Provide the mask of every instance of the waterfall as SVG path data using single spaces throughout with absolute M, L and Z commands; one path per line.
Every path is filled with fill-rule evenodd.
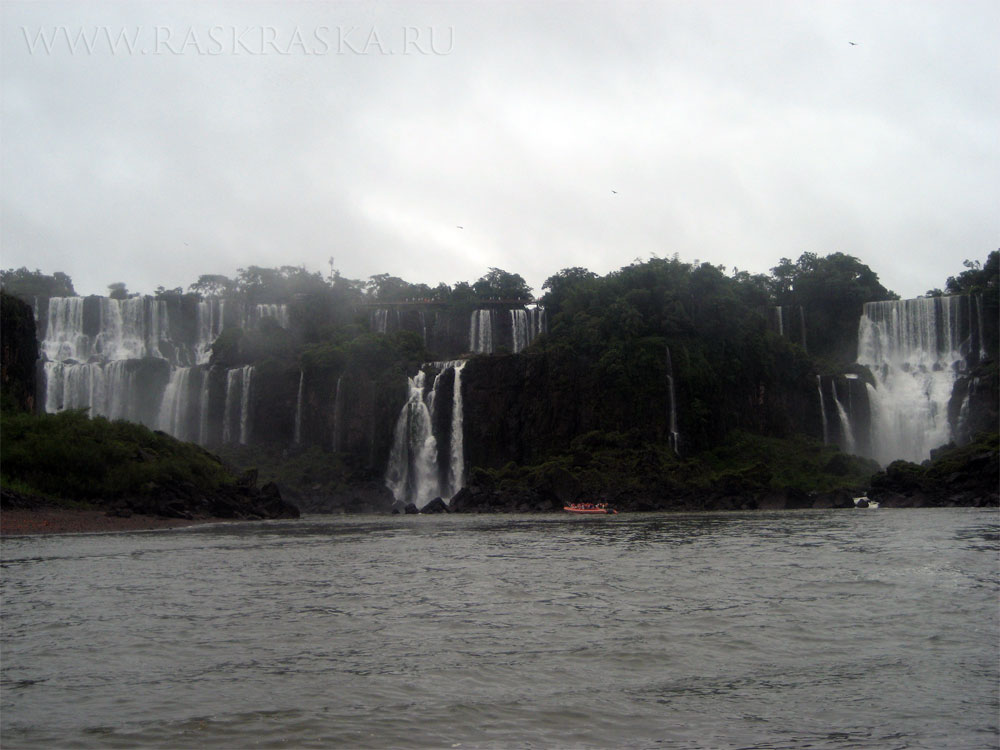
M 238 442 L 245 445 L 248 441 L 250 428 L 250 396 L 253 367 L 249 365 L 228 370 L 226 387 L 222 441 L 225 443 Z
M 773 324 L 773 328 L 779 336 L 787 338 L 794 343 L 798 343 L 805 351 L 806 347 L 806 335 L 804 311 L 803 307 L 799 305 L 791 306 L 779 306 L 771 307 L 771 316 Z
M 454 370 L 453 399 L 449 472 L 448 481 L 448 497 L 454 496 L 464 485 L 464 413 L 461 386 L 461 374 L 466 362 L 455 363 Z
M 333 414 L 332 435 L 332 449 L 335 453 L 340 450 L 340 426 L 342 415 L 341 386 L 343 376 L 338 376 L 335 393 Z
M 47 329 L 42 349 L 47 359 L 51 361 L 73 360 L 84 361 L 90 357 L 90 338 L 83 333 L 83 320 L 84 298 L 80 297 L 59 298 L 53 297 L 48 300 Z
M 956 378 L 966 369 L 967 355 L 976 356 L 972 342 L 981 338 L 978 317 L 971 314 L 971 303 L 961 296 L 865 303 L 859 326 L 858 343 L 858 363 L 867 366 L 875 377 L 876 387 L 868 386 L 872 415 L 872 457 L 884 465 L 898 458 L 918 462 L 928 459 L 930 450 L 948 442 L 952 437 L 947 415 L 947 406 Z
M 370 328 L 375 332 L 387 335 L 390 331 L 390 314 L 393 310 L 393 308 L 377 308 L 372 311 Z M 394 308 L 395 316 L 394 324 L 391 330 L 398 330 L 400 327 L 400 318 L 399 307 Z
M 197 339 L 195 345 L 195 353 L 196 363 L 201 364 L 208 363 L 212 354 L 211 347 L 215 340 L 221 334 L 224 324 L 225 299 L 211 297 L 198 302 L 197 314 Z
M 527 311 L 524 309 L 512 309 L 509 311 L 511 319 L 513 346 L 513 352 L 518 353 L 529 346 Z
M 256 328 L 264 318 L 274 318 L 280 327 L 288 329 L 289 325 L 289 319 L 288 306 L 285 304 L 265 304 L 256 304 L 251 308 L 245 309 L 243 324 L 244 329 Z
M 240 444 L 247 444 L 249 436 L 250 426 L 250 395 L 252 378 L 254 367 L 249 365 L 241 368 L 242 373 L 240 378 L 241 382 L 240 419 L 239 423 L 240 427 L 239 438 Z
M 978 357 L 979 361 L 986 360 L 988 356 L 985 344 L 985 338 L 986 330 L 984 326 L 982 314 L 982 299 L 980 294 L 970 295 L 970 306 L 974 305 L 976 312 L 975 318 L 976 322 L 976 327 L 975 336 L 978 340 Z
M 840 423 L 842 439 L 843 443 L 841 447 L 845 452 L 853 454 L 856 450 L 854 437 L 849 415 L 849 411 L 844 408 L 838 395 L 836 387 L 836 380 L 830 379 L 831 392 Z
M 241 372 L 240 370 L 234 368 L 227 371 L 227 376 L 223 420 L 222 443 L 228 443 L 232 442 L 232 425 L 236 417 L 235 412 L 237 393 L 237 382 Z
M 303 403 L 304 371 L 300 370 L 300 378 L 298 387 L 295 418 L 294 429 L 294 444 L 301 444 L 302 407 Z
M 106 360 L 140 359 L 146 356 L 161 357 L 158 347 L 154 352 L 149 345 L 153 339 L 159 340 L 159 332 L 152 332 L 152 325 L 147 329 L 145 312 L 146 300 L 140 296 L 122 300 L 103 297 L 100 300 L 100 330 L 94 342 L 94 352 Z M 151 300 L 153 305 L 157 304 L 156 300 Z
M 472 312 L 470 322 L 469 350 L 476 353 L 492 354 L 494 350 L 493 339 L 493 311 L 489 309 L 480 309 Z
M 167 306 L 164 301 L 152 298 L 149 302 L 150 308 L 150 324 L 148 328 L 147 356 L 163 357 L 160 347 L 161 341 L 169 341 L 169 323 Z
M 544 308 L 536 307 L 532 308 L 510 309 L 513 344 L 512 348 L 515 353 L 519 353 L 528 347 L 538 335 L 542 334 L 544 327 Z
M 83 364 L 55 362 L 45 362 L 43 368 L 45 379 L 45 410 L 50 413 L 71 409 L 86 408 L 91 416 L 104 416 L 110 419 L 126 419 L 140 422 L 137 406 L 134 400 L 134 374 L 125 359 L 106 363 L 96 362 Z
M 177 367 L 172 370 L 168 383 L 163 395 L 159 413 L 158 424 L 159 429 L 181 440 L 192 439 L 188 433 L 189 415 L 191 409 L 190 390 L 190 378 L 193 367 Z
M 668 441 L 675 454 L 679 454 L 679 434 L 677 424 L 677 416 L 674 379 L 672 369 L 672 361 L 669 348 L 666 349 L 667 380 L 669 401 L 669 418 L 668 416 L 669 432 Z
M 821 376 L 817 375 L 817 388 L 819 396 L 820 407 L 822 423 L 823 439 L 824 444 L 829 443 L 829 432 L 825 406 L 821 383 Z
M 428 468 L 436 468 L 436 461 L 427 460 L 433 452 L 436 460 L 436 442 L 433 435 L 430 411 L 424 401 L 425 372 L 421 370 L 413 377 L 408 379 L 408 391 L 407 400 L 397 420 L 385 483 L 399 502 L 412 502 L 421 507 L 432 499 L 437 486 L 435 481 L 432 490 L 429 486 L 431 477 Z
M 202 371 L 202 380 L 199 401 L 199 426 L 198 443 L 203 446 L 208 444 L 209 440 L 209 399 L 210 371 L 206 369 Z
M 438 496 L 446 499 L 454 495 L 464 483 L 463 408 L 461 390 L 461 372 L 464 362 L 442 362 L 426 365 L 413 377 L 408 379 L 407 399 L 396 422 L 385 482 L 398 502 L 415 504 L 419 509 Z M 447 423 L 448 434 L 435 435 L 435 415 L 441 402 L 441 393 L 445 372 L 454 370 L 451 419 Z M 439 440 L 449 442 L 447 467 L 442 467 L 438 448 Z M 427 389 L 427 371 L 429 367 L 439 368 L 432 385 Z

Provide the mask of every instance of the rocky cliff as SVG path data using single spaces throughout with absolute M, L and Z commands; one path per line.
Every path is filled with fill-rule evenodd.
M 31 307 L 16 297 L 0 292 L 0 386 L 2 393 L 3 407 L 31 412 L 36 408 L 36 392 L 38 348 L 35 323 Z

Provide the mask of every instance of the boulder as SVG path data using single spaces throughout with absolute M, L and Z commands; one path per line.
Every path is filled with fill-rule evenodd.
M 419 510 L 421 514 L 446 513 L 450 513 L 448 506 L 440 497 L 436 497 Z

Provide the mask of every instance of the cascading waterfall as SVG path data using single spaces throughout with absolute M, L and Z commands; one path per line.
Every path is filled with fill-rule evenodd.
M 461 374 L 466 363 L 464 361 L 454 364 L 453 405 L 452 412 L 450 457 L 447 496 L 454 496 L 464 485 L 464 411 L 461 386 Z
M 193 440 L 205 445 L 220 438 L 233 442 L 247 442 L 252 432 L 250 401 L 253 373 L 249 366 L 226 375 L 228 400 L 225 409 L 211 408 L 213 399 L 223 397 L 210 387 L 209 366 L 212 344 L 223 330 L 226 317 L 226 299 L 215 297 L 203 298 L 189 308 L 173 301 L 179 311 L 190 310 L 192 321 L 170 325 L 174 310 L 165 299 L 143 296 L 120 299 L 89 297 L 48 298 L 44 340 L 39 345 L 42 361 L 40 389 L 47 413 L 85 407 L 91 415 L 140 422 L 184 440 Z M 269 316 L 286 328 L 290 322 L 287 304 L 262 304 L 244 308 L 244 322 L 256 323 Z M 184 339 L 171 341 L 171 331 Z M 301 440 L 301 414 L 296 435 Z M 223 419 L 220 431 L 217 421 L 221 410 Z
M 209 442 L 209 428 L 210 370 L 204 370 L 202 374 L 202 380 L 199 399 L 199 422 L 198 443 L 206 446 Z
M 243 367 L 233 368 L 227 371 L 222 442 L 227 443 L 237 442 L 244 445 L 248 442 L 251 427 L 250 422 L 250 397 L 254 366 L 248 365 Z
M 343 377 L 342 375 L 338 377 L 335 392 L 332 431 L 332 449 L 335 453 L 340 450 L 340 426 L 342 414 L 341 385 Z
M 806 336 L 806 331 L 804 311 L 801 305 L 798 309 L 799 314 L 800 334 L 800 344 L 804 352 L 807 351 Z
M 158 422 L 160 429 L 182 440 L 194 439 L 188 429 L 191 407 L 191 392 L 190 388 L 192 367 L 178 367 L 173 369 L 162 399 Z
M 804 310 L 799 304 L 792 306 L 776 306 L 771 308 L 774 328 L 778 335 L 797 343 L 805 350 L 806 346 L 806 336 Z
M 236 417 L 236 408 L 241 370 L 233 368 L 227 371 L 223 420 L 222 443 L 231 443 L 233 433 L 232 426 Z
M 302 409 L 303 403 L 304 371 L 300 370 L 300 376 L 297 395 L 294 429 L 294 443 L 299 444 L 301 442 Z
M 47 412 L 53 413 L 68 409 L 87 408 L 89 415 L 104 416 L 110 419 L 127 419 L 133 421 L 140 421 L 133 398 L 133 374 L 126 359 L 105 363 L 99 362 L 83 364 L 52 362 L 44 362 L 45 390 L 46 396 L 45 407 Z
M 249 439 L 250 425 L 250 394 L 254 367 L 249 365 L 242 368 L 241 383 L 240 418 L 239 424 L 240 428 L 239 435 L 239 443 L 246 445 Z
M 385 308 L 381 307 L 375 309 L 371 312 L 370 325 L 372 331 L 383 334 L 387 334 L 395 331 L 401 329 L 400 310 L 398 306 L 397 307 Z
M 140 359 L 147 357 L 163 358 L 159 346 L 167 316 L 165 304 L 159 300 L 137 297 L 120 300 L 100 297 L 100 331 L 94 343 L 94 352 L 106 360 Z M 149 304 L 150 314 L 148 322 L 146 316 L 147 299 Z
M 49 299 L 47 328 L 41 351 L 49 361 L 75 360 L 81 363 L 93 358 L 109 361 L 150 357 L 163 358 L 159 343 L 167 338 L 168 323 L 166 307 L 164 301 L 141 297 L 124 299 L 99 298 L 99 329 L 93 339 L 84 333 L 84 315 L 85 297 L 62 298 L 54 297 Z M 146 315 L 147 304 L 149 308 L 149 320 Z
M 412 503 L 420 509 L 436 497 L 450 498 L 464 483 L 463 410 L 461 391 L 461 372 L 465 362 L 444 362 L 426 365 L 413 377 L 408 379 L 408 396 L 397 420 L 385 481 L 397 501 L 404 503 Z M 452 398 L 451 402 L 452 414 L 448 424 L 449 435 L 435 435 L 434 429 L 436 409 L 441 402 L 442 385 L 445 381 L 444 375 L 449 369 L 454 371 Z M 447 467 L 442 469 L 438 448 L 440 438 L 449 443 Z M 439 368 L 430 389 L 426 384 L 428 367 Z
M 224 326 L 225 300 L 220 298 L 208 298 L 198 302 L 197 319 L 197 340 L 195 346 L 195 356 L 197 364 L 205 364 L 209 362 L 212 353 L 211 346 L 221 333 Z
M 674 379 L 672 369 L 672 361 L 669 349 L 667 347 L 666 354 L 667 378 L 669 401 L 669 432 L 668 441 L 675 454 L 679 454 L 679 434 L 677 422 L 677 415 L 675 393 Z
M 858 363 L 867 366 L 875 376 L 876 386 L 867 386 L 871 407 L 872 457 L 884 465 L 898 459 L 919 462 L 929 458 L 930 450 L 948 442 L 952 437 L 947 412 L 947 406 L 956 378 L 966 369 L 968 357 L 979 357 L 982 346 L 978 315 L 972 315 L 972 302 L 967 295 L 865 303 L 859 327 L 858 342 Z
M 836 381 L 831 378 L 830 385 L 832 398 L 838 415 L 841 428 L 841 434 L 843 443 L 842 448 L 845 452 L 852 454 L 856 452 L 856 446 L 848 410 L 843 405 L 838 395 L 836 387 Z
M 83 333 L 84 297 L 54 298 L 48 300 L 47 331 L 41 348 L 46 358 L 52 362 L 69 360 L 86 361 L 91 354 L 90 337 Z
M 470 321 L 469 348 L 470 352 L 489 354 L 494 353 L 493 332 L 493 311 L 489 309 L 480 309 L 472 312 Z
M 821 376 L 817 375 L 816 378 L 819 397 L 820 408 L 822 424 L 823 440 L 824 444 L 829 443 L 829 431 L 825 405 L 822 389 L 822 381 Z
M 528 347 L 535 338 L 543 332 L 545 319 L 544 308 L 535 307 L 531 308 L 510 309 L 510 313 L 513 341 L 513 352 L 519 353 Z
M 257 304 L 248 310 L 244 320 L 243 328 L 250 328 L 257 327 L 264 318 L 271 318 L 277 321 L 279 326 L 287 329 L 289 326 L 289 317 L 288 306 L 285 304 L 275 304 Z
M 420 508 L 431 500 L 437 487 L 437 481 L 431 482 L 436 468 L 436 441 L 433 435 L 430 411 L 424 400 L 425 371 L 421 370 L 413 377 L 408 379 L 408 396 L 395 425 L 394 436 L 386 477 L 386 484 L 398 502 L 413 502 Z

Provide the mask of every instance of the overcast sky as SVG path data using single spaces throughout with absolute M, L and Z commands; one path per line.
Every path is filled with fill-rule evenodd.
M 80 293 L 105 293 L 110 282 L 124 281 L 132 292 L 187 286 L 206 272 L 234 276 L 239 267 L 297 265 L 328 274 L 330 259 L 350 279 L 386 272 L 416 283 L 475 281 L 493 266 L 522 275 L 539 295 L 544 279 L 566 267 L 583 266 L 603 275 L 639 258 L 678 256 L 761 273 L 806 251 L 851 253 L 873 268 L 884 285 L 905 297 L 920 295 L 1000 245 L 1000 3 L 951 1 L 771 2 L 259 2 L 9 2 L 2 2 L 2 120 L 0 134 L 0 266 L 67 272 Z

